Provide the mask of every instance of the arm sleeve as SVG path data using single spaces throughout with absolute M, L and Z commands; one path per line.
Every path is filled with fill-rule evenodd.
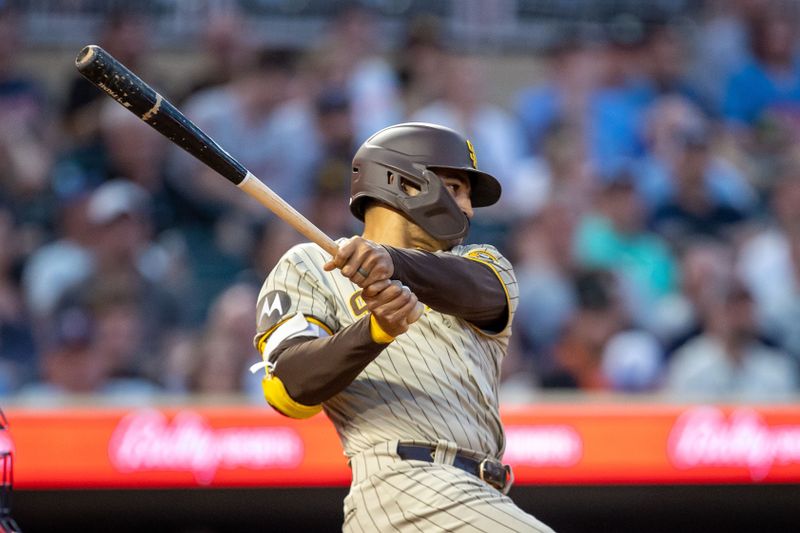
M 516 306 L 517 296 L 516 280 L 510 263 L 491 246 L 459 246 L 450 251 L 432 253 L 419 250 L 400 249 L 386 246 L 394 265 L 394 278 L 409 286 L 419 299 L 434 310 L 461 318 L 490 333 L 502 332 L 510 323 Z
M 314 249 L 292 248 L 278 263 L 264 283 L 257 302 L 257 332 L 253 343 L 267 363 L 267 374 L 262 381 L 266 401 L 282 414 L 295 418 L 304 418 L 315 415 L 321 408 L 319 404 L 344 389 L 388 344 L 374 341 L 370 315 L 344 328 L 336 316 L 336 304 L 330 287 L 317 265 L 321 262 Z
M 377 343 L 373 340 L 370 330 L 370 314 L 331 336 L 319 338 L 300 337 L 283 341 L 269 358 L 275 362 L 273 374 L 281 380 L 287 393 L 294 401 L 307 406 L 316 405 L 334 396 L 347 387 L 369 363 L 379 355 L 388 344 Z

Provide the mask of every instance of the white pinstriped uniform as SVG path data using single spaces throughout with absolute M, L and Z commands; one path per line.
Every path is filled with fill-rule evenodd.
M 464 320 L 429 309 L 405 334 L 398 336 L 345 390 L 324 403 L 324 410 L 336 428 L 353 471 L 353 485 L 345 503 L 345 531 L 551 531 L 548 527 L 515 506 L 511 500 L 478 478 L 451 465 L 456 447 L 477 457 L 501 458 L 504 447 L 504 435 L 498 411 L 498 386 L 501 362 L 507 348 L 511 327 L 496 335 L 485 334 Z M 264 283 L 258 301 L 258 335 L 300 311 L 334 333 L 366 315 L 367 311 L 359 295 L 360 289 L 337 270 L 325 273 L 323 266 L 330 256 L 312 243 L 297 245 L 286 253 Z M 448 252 L 489 264 L 504 284 L 508 297 L 511 323 L 519 295 L 511 264 L 494 248 L 486 245 L 457 246 Z M 400 460 L 395 453 L 397 442 L 439 444 L 434 463 Z

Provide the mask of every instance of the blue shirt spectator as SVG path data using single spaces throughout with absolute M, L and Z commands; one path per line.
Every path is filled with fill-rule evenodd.
M 800 62 L 794 59 L 790 68 L 779 74 L 768 70 L 766 66 L 757 61 L 752 61 L 730 78 L 723 105 L 723 114 L 728 119 L 736 122 L 752 125 L 758 121 L 766 111 L 774 110 L 782 112 L 800 113 Z
M 751 126 L 761 119 L 766 112 L 777 110 L 782 113 L 788 111 L 794 114 L 800 113 L 800 64 L 794 52 L 796 41 L 796 27 L 789 12 L 778 9 L 771 9 L 751 19 L 749 29 L 752 60 L 730 78 L 723 103 L 723 113 L 726 119 L 738 124 Z

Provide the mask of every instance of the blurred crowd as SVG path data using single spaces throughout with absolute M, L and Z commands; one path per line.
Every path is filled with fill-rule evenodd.
M 500 205 L 477 211 L 469 241 L 495 243 L 515 264 L 521 296 L 509 355 L 502 370 L 505 401 L 531 401 L 548 389 L 668 394 L 675 398 L 785 399 L 800 392 L 800 63 L 797 13 L 771 0 L 734 0 L 716 4 L 690 25 L 618 16 L 602 35 L 571 32 L 536 57 L 543 67 L 507 106 L 491 102 L 493 84 L 505 83 L 487 73 L 496 56 L 465 54 L 450 44 L 439 20 L 422 17 L 408 22 L 402 45 L 387 49 L 368 10 L 355 6 L 340 12 L 305 50 L 257 46 L 247 38 L 241 14 L 228 10 L 211 18 L 196 52 L 204 58 L 192 76 L 163 92 L 207 133 L 330 236 L 349 236 L 361 231 L 348 209 L 350 162 L 355 149 L 368 135 L 387 125 L 408 120 L 440 123 L 464 132 L 475 146 L 479 167 L 496 175 L 505 187 Z M 242 394 L 260 400 L 260 380 L 246 371 L 259 357 L 252 345 L 256 294 L 278 257 L 303 238 L 220 177 L 172 145 L 78 75 L 63 81 L 63 99 L 52 94 L 19 63 L 19 14 L 0 9 L 0 395 L 26 402 L 53 402 L 71 394 L 101 394 L 110 401 L 148 400 L 164 394 Z M 171 77 L 146 62 L 152 37 L 143 15 L 122 11 L 110 14 L 95 37 L 104 48 L 155 86 Z

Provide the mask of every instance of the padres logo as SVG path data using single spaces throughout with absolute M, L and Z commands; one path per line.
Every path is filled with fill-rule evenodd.
M 497 262 L 497 258 L 493 255 L 485 250 L 473 250 L 468 253 L 467 257 L 478 260 L 482 261 Z
M 470 161 L 471 159 L 472 167 L 477 170 L 477 160 L 474 148 L 470 140 L 466 140 Z
M 351 310 L 356 318 L 362 315 L 367 312 L 367 307 L 365 302 L 362 296 L 362 291 L 360 290 L 353 293 L 350 298 L 349 303 Z

